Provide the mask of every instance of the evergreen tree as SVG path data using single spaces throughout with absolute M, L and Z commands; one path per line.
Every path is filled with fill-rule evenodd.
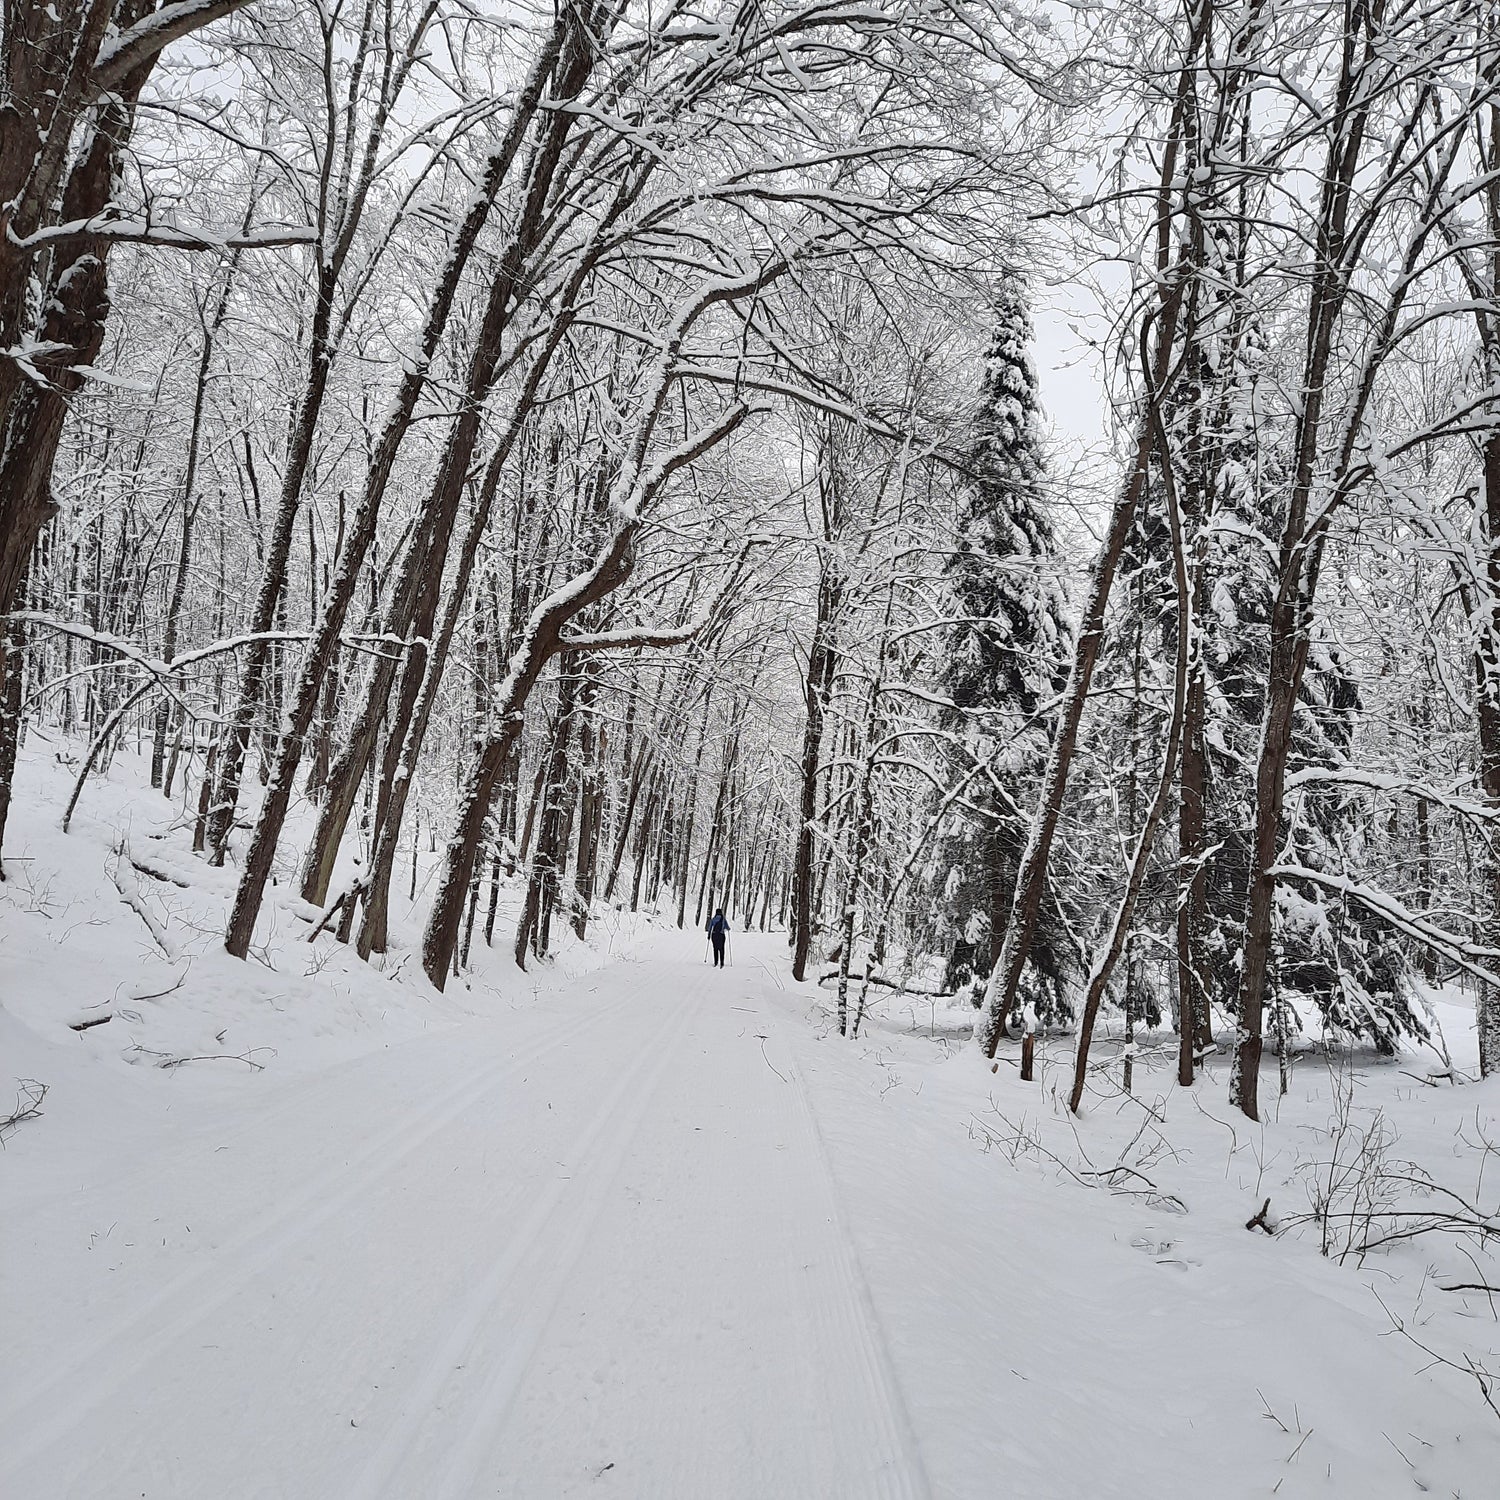
M 1039 717 L 1047 697 L 1061 686 L 1067 642 L 1063 595 L 1054 569 L 1055 531 L 1043 493 L 1045 470 L 1040 439 L 1036 377 L 1029 358 L 1031 327 L 1024 286 L 1013 274 L 1000 281 L 993 305 L 993 328 L 972 423 L 968 480 L 962 497 L 956 545 L 945 566 L 955 617 L 950 630 L 942 685 L 950 705 L 942 718 L 953 742 L 953 773 L 957 778 L 981 767 L 939 844 L 935 882 L 941 921 L 955 934 L 946 987 L 954 988 L 987 976 L 999 951 L 1028 830 L 1029 813 L 1046 750 L 1046 724 Z M 1050 902 L 1044 938 L 1032 949 L 1029 999 L 1044 1017 L 1068 1011 L 1062 985 L 1070 969 L 1065 928 L 1055 902 Z

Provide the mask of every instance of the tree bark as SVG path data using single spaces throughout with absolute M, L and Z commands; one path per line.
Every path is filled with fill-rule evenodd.
M 179 549 L 163 636 L 162 659 L 169 662 L 177 657 L 180 619 L 185 600 L 192 552 L 192 539 L 197 507 L 195 490 L 208 378 L 215 345 L 226 317 L 239 261 L 238 251 L 229 260 L 212 317 L 205 323 L 196 381 L 182 487 Z M 170 705 L 165 699 L 157 708 L 153 739 L 151 783 L 154 788 L 162 788 Z M 244 227 L 248 229 L 251 216 L 247 213 Z
M 817 792 L 823 732 L 837 662 L 836 621 L 842 598 L 842 582 L 825 561 L 820 566 L 815 623 L 809 651 L 805 693 L 806 714 L 800 765 L 800 815 L 793 874 L 792 934 L 793 946 L 793 979 L 804 982 L 811 948 L 814 880 L 814 831 L 817 814 Z

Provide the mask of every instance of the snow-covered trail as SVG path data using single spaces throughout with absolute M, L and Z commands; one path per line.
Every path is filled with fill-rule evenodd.
M 29 1353 L 0 1386 L 0 1493 L 57 1496 L 305 1497 L 638 1496 L 921 1497 L 931 1491 L 842 1208 L 789 1023 L 745 969 L 718 974 L 697 961 L 654 956 L 576 982 L 534 1008 L 427 1037 L 283 1086 L 233 1125 L 190 1132 L 163 1153 L 29 1208 L 5 1230 L 5 1327 Z M 85 1308 L 65 1338 L 49 1339 L 43 1299 L 23 1302 L 16 1289 L 68 1282 Z

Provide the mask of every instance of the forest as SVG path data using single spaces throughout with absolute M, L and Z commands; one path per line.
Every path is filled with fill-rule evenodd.
M 253 964 L 272 897 L 376 967 L 392 960 L 392 903 L 421 904 L 420 966 L 438 991 L 485 945 L 532 967 L 609 910 L 699 929 L 721 907 L 737 930 L 784 932 L 796 981 L 827 988 L 846 1034 L 890 991 L 964 996 L 978 1048 L 1058 1029 L 1076 1039 L 1075 1110 L 1097 1027 L 1176 1031 L 1181 1085 L 1217 1046 L 1232 1048 L 1231 1103 L 1253 1120 L 1305 1041 L 1446 1049 L 1429 996 L 1453 985 L 1478 1007 L 1481 1068 L 1500 1072 L 1500 11 L 1487 0 L 1190 0 L 1109 5 L 957 0 L 559 0 L 550 8 L 456 0 L 17 0 L 6 9 L 0 131 L 0 835 L 34 752 L 69 770 L 65 828 L 123 756 L 140 758 L 206 867 L 233 874 L 221 943 Z M 1069 442 L 1044 405 L 1042 363 L 1090 371 L 1102 440 Z M 1034 317 L 1077 307 L 1065 348 L 1039 356 Z
M 1205 1500 L 1494 1496 L 1500 1441 L 1500 0 L 3 0 L 0 31 L 0 1493 L 74 1500 Z

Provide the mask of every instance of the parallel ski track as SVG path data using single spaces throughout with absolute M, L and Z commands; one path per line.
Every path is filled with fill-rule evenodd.
M 0 1432 L 11 1429 L 0 1446 L 0 1478 L 15 1472 L 88 1419 L 94 1410 L 136 1375 L 142 1365 L 166 1350 L 245 1288 L 256 1276 L 313 1235 L 327 1221 L 363 1197 L 490 1090 L 576 1039 L 569 1031 L 502 1059 L 490 1059 L 464 1074 L 442 1095 L 369 1137 L 352 1156 L 329 1167 L 285 1198 L 265 1217 L 239 1227 L 212 1253 L 118 1319 L 49 1373 L 30 1383 L 22 1397 L 0 1408 Z M 590 1019 L 595 1022 L 629 1004 L 629 995 L 600 1007 Z M 77 1383 L 59 1399 L 59 1388 Z
M 833 1268 L 826 1297 L 818 1299 L 815 1310 L 829 1347 L 847 1350 L 852 1358 L 848 1367 L 838 1372 L 838 1378 L 857 1387 L 863 1399 L 858 1402 L 861 1425 L 839 1434 L 849 1451 L 874 1457 L 879 1472 L 839 1486 L 828 1495 L 848 1496 L 848 1500 L 929 1500 L 933 1491 L 863 1268 L 843 1208 L 828 1149 L 794 1048 L 783 1041 L 795 1108 L 808 1144 L 807 1156 L 819 1176 L 829 1214 L 816 1237 Z
M 563 1157 L 576 1169 L 551 1183 L 510 1239 L 488 1275 L 474 1289 L 408 1389 L 394 1420 L 346 1495 L 348 1500 L 382 1500 L 416 1493 L 400 1479 L 403 1464 L 415 1454 L 433 1412 L 447 1410 L 439 1400 L 456 1371 L 473 1366 L 482 1385 L 462 1392 L 458 1400 L 473 1413 L 451 1446 L 440 1476 L 422 1479 L 423 1500 L 468 1500 L 479 1492 L 477 1472 L 502 1431 L 515 1398 L 605 1204 L 607 1186 L 615 1179 L 684 1031 L 683 1020 L 700 998 L 695 992 L 677 1006 L 618 1079 Z M 493 1340 L 498 1329 L 504 1332 L 505 1346 L 488 1367 L 470 1360 L 486 1338 Z

